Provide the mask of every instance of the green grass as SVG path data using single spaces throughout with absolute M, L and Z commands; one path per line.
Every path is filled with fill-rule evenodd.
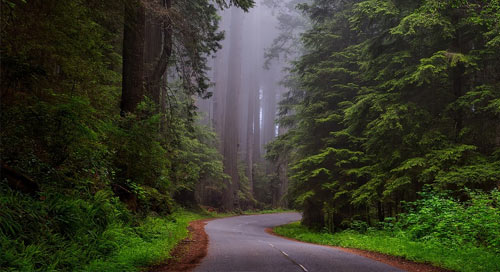
M 180 211 L 166 218 L 158 218 L 148 217 L 139 227 L 133 228 L 122 228 L 118 227 L 107 232 L 108 239 L 119 244 L 118 249 L 110 258 L 99 260 L 95 260 L 81 270 L 83 271 L 139 271 L 141 267 L 149 266 L 161 263 L 169 258 L 171 250 L 183 239 L 187 237 L 188 233 L 187 227 L 189 222 L 202 218 L 200 214 L 184 211 Z
M 297 212 L 296 210 L 280 209 L 266 209 L 262 210 L 248 210 L 237 212 L 220 212 L 208 211 L 204 210 L 200 213 L 206 217 L 213 218 L 219 218 L 235 216 L 246 215 L 270 214 L 275 213 L 280 213 Z
M 39 240 L 27 244 L 20 238 L 16 240 L 10 239 L 0 232 L 0 271 L 105 271 L 110 272 L 117 271 L 140 271 L 142 267 L 151 266 L 163 262 L 169 258 L 171 250 L 183 239 L 188 235 L 187 227 L 189 222 L 205 217 L 197 213 L 180 210 L 167 217 L 148 217 L 137 222 L 132 226 L 119 221 L 112 222 L 101 232 L 96 231 L 95 228 L 83 227 L 82 231 L 86 230 L 86 234 L 76 232 L 75 237 L 64 239 L 59 235 L 50 235 L 44 236 L 40 233 L 33 234 L 40 236 Z
M 255 210 L 244 211 L 243 214 L 246 215 L 264 214 L 281 213 L 296 212 L 298 212 L 294 210 L 280 209 L 269 209 L 267 210 Z
M 108 259 L 94 261 L 81 270 L 83 271 L 139 271 L 141 267 L 149 266 L 161 263 L 168 259 L 171 251 L 182 239 L 186 238 L 188 234 L 187 227 L 189 222 L 204 218 L 219 218 L 238 215 L 234 213 L 217 213 L 204 211 L 199 213 L 181 211 L 172 215 L 167 218 L 149 218 L 143 222 L 140 227 L 134 229 L 118 228 L 108 233 L 108 239 L 116 241 L 120 243 L 120 249 Z M 265 214 L 283 212 L 290 212 L 289 210 L 276 209 L 272 210 L 265 210 L 256 212 L 252 211 L 246 211 L 242 214 Z
M 367 250 L 402 257 L 415 262 L 430 263 L 434 265 L 456 271 L 473 272 L 477 272 L 482 271 L 487 272 L 500 271 L 500 255 L 494 253 L 484 248 L 480 248 L 472 246 L 458 248 L 441 244 L 433 241 L 421 242 L 412 241 L 402 232 L 398 233 L 394 233 L 382 231 L 370 231 L 363 234 L 353 231 L 346 231 L 333 234 L 329 233 L 312 231 L 296 222 L 291 224 L 277 227 L 273 230 L 278 234 L 287 237 L 293 238 L 301 241 L 334 246 Z

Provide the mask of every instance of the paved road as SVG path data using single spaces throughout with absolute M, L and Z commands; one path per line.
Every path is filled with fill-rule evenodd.
M 367 258 L 345 252 L 334 248 L 292 241 L 271 235 L 265 232 L 266 228 L 284 224 L 295 221 L 300 220 L 301 215 L 297 213 L 274 214 L 243 216 L 220 219 L 209 222 L 205 228 L 210 240 L 208 254 L 194 271 L 201 272 L 248 271 L 291 272 L 295 271 L 302 272 L 330 271 L 335 272 L 394 272 L 402 270 Z

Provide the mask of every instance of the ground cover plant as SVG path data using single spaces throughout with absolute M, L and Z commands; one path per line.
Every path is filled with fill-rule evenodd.
M 147 216 L 143 218 L 134 218 L 119 200 L 110 196 L 110 192 L 99 192 L 90 200 L 75 199 L 56 194 L 42 196 L 43 200 L 25 198 L 20 194 L 2 186 L 2 194 L 0 198 L 0 205 L 2 209 L 0 224 L 0 246 L 2 253 L 0 257 L 0 267 L 2 271 L 137 271 L 142 267 L 161 263 L 170 257 L 170 251 L 178 242 L 186 237 L 188 222 L 203 217 L 198 213 L 179 210 L 168 216 Z

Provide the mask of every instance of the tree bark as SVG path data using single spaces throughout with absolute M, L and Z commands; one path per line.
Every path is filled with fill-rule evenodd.
M 213 117 L 212 124 L 219 137 L 220 140 L 218 148 L 221 154 L 223 153 L 223 145 L 225 121 L 226 101 L 227 95 L 228 73 L 229 72 L 227 62 L 228 55 L 227 48 L 229 45 L 228 39 L 221 41 L 222 49 L 217 52 L 214 65 L 214 75 L 215 87 L 213 99 Z M 222 30 L 229 32 L 228 28 L 230 17 L 229 11 L 225 10 L 219 12 L 222 19 L 220 25 Z
M 253 162 L 255 163 L 259 163 L 261 159 L 261 122 L 260 123 L 261 114 L 260 90 L 258 86 L 257 85 L 256 91 L 255 89 L 253 100 L 254 98 L 254 108 L 255 106 L 254 113 L 254 137 L 253 144 L 254 142 L 253 151 Z
M 126 3 L 125 8 L 124 28 L 123 49 L 123 68 L 121 110 L 122 117 L 126 113 L 135 112 L 137 105 L 142 101 L 144 94 L 144 51 L 145 29 L 145 10 L 140 0 L 132 0 Z
M 237 199 L 237 194 L 239 187 L 238 158 L 238 109 L 238 105 L 241 82 L 241 60 L 242 16 L 242 11 L 233 7 L 231 14 L 231 24 L 230 31 L 231 35 L 230 39 L 231 43 L 230 47 L 229 58 L 228 89 L 227 94 L 224 133 L 224 166 L 226 174 L 231 177 L 226 183 L 226 189 L 223 201 L 225 210 L 231 211 L 238 206 Z
M 247 171 L 246 173 L 248 178 L 249 184 L 249 188 L 252 195 L 253 195 L 253 161 L 254 139 L 255 128 L 256 123 L 254 111 L 255 111 L 255 92 L 257 92 L 257 88 L 255 83 L 255 79 L 253 75 L 250 80 L 248 98 L 248 102 L 247 123 L 247 136 L 246 138 L 247 142 L 246 153 Z
M 162 80 L 167 70 L 169 61 L 172 54 L 172 45 L 173 41 L 172 32 L 172 23 L 170 20 L 169 16 L 158 17 L 156 16 L 152 16 L 151 23 L 151 27 L 155 32 L 159 32 L 151 40 L 152 46 L 154 51 L 152 60 L 151 60 L 147 78 L 147 84 L 148 94 L 154 102 L 158 105 L 161 103 Z M 168 11 L 170 11 L 173 0 L 161 0 L 158 6 L 162 6 Z M 156 39 L 161 36 L 164 39 Z
M 263 135 L 263 144 L 262 142 L 263 147 L 273 140 L 275 136 L 275 129 L 276 107 L 276 94 L 274 86 L 268 84 L 265 90 L 264 88 L 264 97 L 263 102 L 264 102 L 263 130 L 264 128 Z

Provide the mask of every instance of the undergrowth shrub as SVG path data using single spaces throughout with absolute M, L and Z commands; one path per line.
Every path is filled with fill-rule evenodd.
M 422 199 L 410 204 L 410 212 L 401 215 L 395 227 L 402 231 L 412 239 L 418 241 L 434 240 L 451 247 L 462 247 L 467 245 L 471 245 L 479 247 L 484 247 L 496 253 L 500 253 L 500 191 L 494 190 L 489 193 L 468 191 L 469 201 L 461 202 L 445 194 L 441 194 L 426 192 L 422 193 Z
M 103 258 L 117 248 L 117 241 L 106 236 L 116 225 L 131 224 L 131 215 L 117 199 L 111 196 L 111 191 L 99 191 L 90 199 L 86 199 L 64 195 L 56 192 L 42 193 L 39 199 L 30 197 L 10 189 L 2 182 L 0 196 L 0 243 L 2 253 L 0 257 L 0 268 L 15 271 L 28 271 L 71 270 L 96 258 Z
M 187 235 L 187 226 L 190 221 L 198 219 L 199 215 L 181 211 L 176 212 L 166 217 L 147 216 L 142 219 L 132 215 L 111 191 L 99 191 L 90 199 L 86 200 L 57 193 L 43 193 L 40 198 L 33 198 L 12 190 L 2 183 L 0 187 L 0 253 L 0 271 L 138 271 L 140 267 L 157 264 L 168 258 L 173 247 Z

